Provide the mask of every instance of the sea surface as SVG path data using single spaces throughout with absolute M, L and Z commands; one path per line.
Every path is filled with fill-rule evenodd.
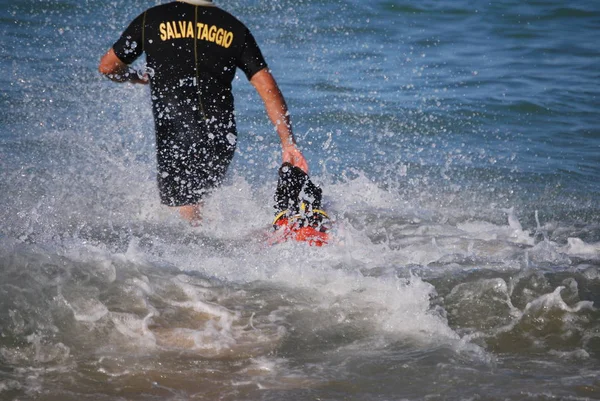
M 225 184 L 206 201 L 203 226 L 194 228 L 183 223 L 174 211 L 160 205 L 155 180 L 154 137 L 148 87 L 109 82 L 97 72 L 98 60 L 135 16 L 159 1 L 125 0 L 0 0 L 0 400 L 105 400 L 482 400 L 600 400 L 600 2 L 588 0 L 475 1 L 323 0 L 224 0 L 217 2 L 251 28 L 289 104 L 297 140 L 309 162 L 311 177 L 323 188 L 325 207 L 335 221 L 331 243 L 321 248 L 298 242 L 267 246 L 281 149 L 257 94 L 240 71 L 234 83 L 240 144 Z

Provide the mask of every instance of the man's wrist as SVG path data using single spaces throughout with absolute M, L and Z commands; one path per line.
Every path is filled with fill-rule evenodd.
M 285 143 L 286 142 L 282 143 L 282 147 L 284 151 L 290 151 L 298 149 L 296 143 L 293 142 Z

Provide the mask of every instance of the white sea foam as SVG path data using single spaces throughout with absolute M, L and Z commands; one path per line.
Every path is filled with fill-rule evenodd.
M 569 255 L 582 257 L 594 259 L 600 259 L 600 243 L 596 243 L 588 244 L 578 238 L 568 238 L 568 242 L 565 250 Z
M 584 309 L 593 309 L 593 302 L 589 301 L 581 301 L 572 307 L 566 304 L 561 295 L 561 292 L 566 288 L 562 286 L 558 286 L 552 293 L 544 294 L 533 301 L 527 304 L 524 313 L 538 313 L 541 311 L 552 309 L 554 308 L 568 312 L 577 312 Z

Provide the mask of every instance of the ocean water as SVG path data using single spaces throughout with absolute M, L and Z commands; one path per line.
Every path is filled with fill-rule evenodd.
M 114 84 L 98 75 L 97 62 L 132 18 L 159 1 L 0 0 L 0 400 L 600 400 L 600 46 L 600 3 L 593 1 L 475 1 L 239 0 L 218 2 L 251 27 L 289 104 L 298 141 L 325 196 L 325 207 L 335 220 L 334 241 L 321 249 L 294 242 L 267 247 L 264 238 L 271 222 L 280 148 L 259 99 L 241 72 L 234 84 L 239 132 L 239 148 L 225 185 L 206 201 L 204 226 L 192 229 L 159 204 L 155 181 L 153 126 L 147 87 Z

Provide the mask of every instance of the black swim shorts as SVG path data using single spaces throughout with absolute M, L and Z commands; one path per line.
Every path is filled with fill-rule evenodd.
M 157 140 L 157 177 L 161 203 L 170 206 L 180 206 L 198 204 L 205 196 L 222 183 L 228 168 L 233 158 L 236 146 L 235 122 L 232 115 L 228 123 L 214 121 L 208 122 L 196 116 L 185 117 L 185 113 L 178 113 L 177 118 L 161 120 L 156 126 Z

